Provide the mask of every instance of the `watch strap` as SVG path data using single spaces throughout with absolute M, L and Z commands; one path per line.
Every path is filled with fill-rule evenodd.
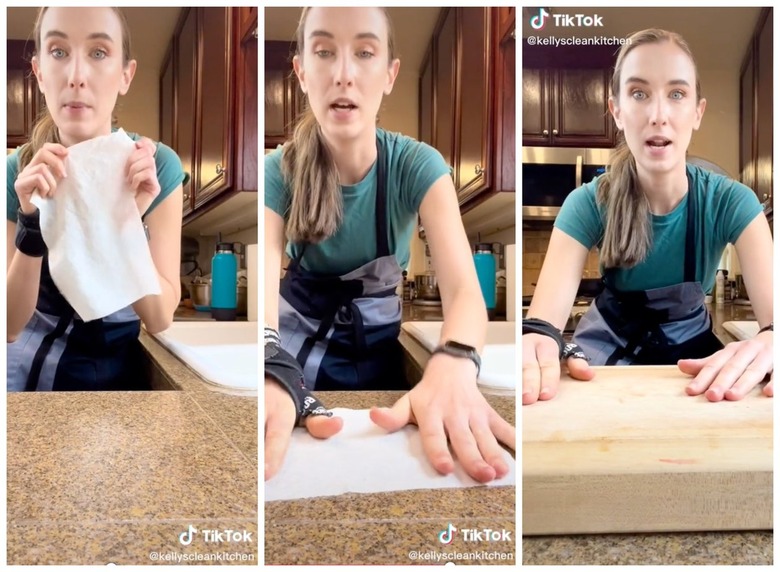
M 33 214 L 24 214 L 20 208 L 17 212 L 17 221 L 15 239 L 15 246 L 18 251 L 30 257 L 43 257 L 47 251 L 47 247 L 41 233 L 40 226 L 40 211 L 36 210 Z
M 449 341 L 440 345 L 434 349 L 431 355 L 442 353 L 455 357 L 463 358 L 471 360 L 476 365 L 478 378 L 481 368 L 481 359 L 475 348 L 460 343 L 456 344 L 463 347 L 453 347 Z

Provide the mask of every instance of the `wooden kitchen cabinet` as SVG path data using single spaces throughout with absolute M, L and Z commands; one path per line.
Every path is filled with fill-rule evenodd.
M 507 123 L 514 122 L 515 75 L 514 68 L 515 56 L 514 25 L 509 26 L 507 18 L 515 12 L 481 7 L 443 8 L 421 70 L 419 83 L 420 111 L 419 137 L 439 150 L 452 169 L 452 174 L 462 212 L 469 210 L 497 191 L 514 191 L 514 128 Z M 504 35 L 498 34 L 501 29 L 506 30 Z
M 257 20 L 245 20 L 252 15 L 250 10 L 220 7 L 184 8 L 172 40 L 168 56 L 162 67 L 160 81 L 161 104 L 160 123 L 161 139 L 178 153 L 184 169 L 190 176 L 190 182 L 184 187 L 183 208 L 184 225 L 192 221 L 237 192 L 257 190 L 257 104 L 250 101 L 257 98 Z M 244 36 L 239 35 L 240 28 L 248 30 Z M 254 65 L 255 71 L 246 68 Z
M 298 80 L 293 71 L 292 58 L 295 52 L 295 43 L 280 41 L 266 41 L 264 45 L 265 49 L 264 103 L 265 113 L 265 149 L 272 149 L 288 140 L 292 135 L 296 119 L 302 112 L 304 108 L 304 96 L 299 86 Z
M 764 206 L 768 217 L 773 218 L 773 150 L 772 133 L 773 111 L 773 25 L 772 8 L 766 8 L 761 11 L 755 32 L 742 64 L 740 79 L 740 180 L 755 191 L 759 200 Z
M 36 119 L 45 106 L 45 101 L 37 86 L 37 82 L 32 72 L 31 61 L 34 50 L 34 43 L 23 40 L 7 40 L 7 148 L 15 148 L 26 143 L 29 139 Z
M 613 147 L 615 143 L 614 123 L 608 109 L 609 85 L 611 74 L 610 69 L 554 69 L 528 68 L 523 70 L 523 145 L 535 146 Z

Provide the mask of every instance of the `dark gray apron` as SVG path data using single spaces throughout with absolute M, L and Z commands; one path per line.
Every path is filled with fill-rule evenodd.
M 582 318 L 575 331 L 572 341 L 581 347 L 592 365 L 674 365 L 679 359 L 708 357 L 724 347 L 712 331 L 712 320 L 704 304 L 704 293 L 700 282 L 696 281 L 696 253 L 695 218 L 697 210 L 697 198 L 689 175 L 684 276 L 684 283 L 665 287 L 638 291 L 620 291 L 614 288 L 616 269 L 606 269 L 604 277 L 605 288 Z
M 402 271 L 394 254 L 390 252 L 388 236 L 386 176 L 386 157 L 377 140 L 377 163 L 376 224 L 377 258 L 342 276 L 313 273 L 302 268 L 300 264 L 306 249 L 306 243 L 289 266 L 280 286 L 279 311 L 279 327 L 282 346 L 294 356 L 303 367 L 306 387 L 311 390 L 387 390 L 408 388 L 404 378 L 402 363 L 403 355 L 398 339 L 401 320 L 401 302 L 395 291 L 402 278 Z

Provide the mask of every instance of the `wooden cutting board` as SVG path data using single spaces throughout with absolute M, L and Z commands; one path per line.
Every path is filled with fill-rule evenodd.
M 523 535 L 592 533 L 772 529 L 772 399 L 761 394 L 762 383 L 741 401 L 710 402 L 703 396 L 689 397 L 684 390 L 690 379 L 673 366 L 596 367 L 597 375 L 591 382 L 578 382 L 565 377 L 554 400 L 523 406 Z
M 751 339 L 757 335 L 759 330 L 759 325 L 757 321 L 728 321 L 723 323 L 723 327 L 728 333 L 732 335 L 738 340 L 744 340 Z

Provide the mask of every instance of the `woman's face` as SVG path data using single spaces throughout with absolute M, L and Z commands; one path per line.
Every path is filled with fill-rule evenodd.
M 338 139 L 355 138 L 374 126 L 383 95 L 391 92 L 400 64 L 399 60 L 389 61 L 387 24 L 383 12 L 377 8 L 310 8 L 304 26 L 304 45 L 299 55 L 294 58 L 294 67 L 302 89 L 307 95 L 309 105 L 326 136 Z
M 620 80 L 620 92 L 617 99 L 610 97 L 609 105 L 619 129 L 623 129 L 627 144 L 635 159 L 640 170 L 651 173 L 670 172 L 684 162 L 686 153 L 693 131 L 699 128 L 707 100 L 696 101 L 696 70 L 689 56 L 672 41 L 661 43 L 641 45 L 630 51 L 624 59 Z
M 33 60 L 33 68 L 50 113 L 59 130 L 61 140 L 67 145 L 110 133 L 112 114 L 118 95 L 127 93 L 135 71 L 135 60 L 124 66 L 122 26 L 118 16 L 111 8 L 48 8 L 41 21 L 40 50 Z

